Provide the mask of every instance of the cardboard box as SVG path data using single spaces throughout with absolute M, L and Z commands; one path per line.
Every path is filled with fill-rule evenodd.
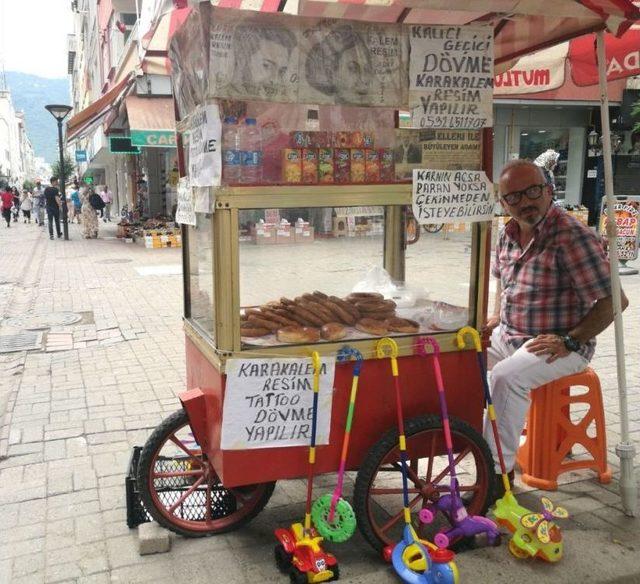
M 297 223 L 294 227 L 294 239 L 295 243 L 312 243 L 314 240 L 314 228 L 307 223 L 301 224 Z
M 274 226 L 262 224 L 258 224 L 252 231 L 253 239 L 256 245 L 267 245 L 276 244 L 276 230 Z
M 291 225 L 284 225 L 280 224 L 275 228 L 276 234 L 276 244 L 286 244 L 295 243 L 295 239 L 292 230 Z

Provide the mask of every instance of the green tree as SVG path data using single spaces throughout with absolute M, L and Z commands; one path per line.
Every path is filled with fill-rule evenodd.
M 69 183 L 71 178 L 75 175 L 75 169 L 73 161 L 70 157 L 65 155 L 64 160 L 64 173 L 66 182 Z M 51 165 L 52 171 L 52 176 L 60 177 L 60 166 L 58 160 Z
M 30 180 L 25 180 L 23 183 L 23 190 L 26 191 L 33 191 L 33 190 L 35 187 L 35 182 L 34 182 Z

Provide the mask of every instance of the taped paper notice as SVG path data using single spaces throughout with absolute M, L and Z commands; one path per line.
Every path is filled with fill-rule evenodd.
M 255 359 L 249 360 L 233 359 L 227 360 L 226 371 L 227 378 L 223 412 L 221 446 L 222 450 L 240 450 L 273 447 L 308 446 L 311 435 L 313 396 L 313 366 L 310 359 Z M 321 359 L 321 368 L 316 440 L 317 444 L 328 444 L 335 370 L 335 359 L 326 357 Z
M 490 221 L 493 217 L 494 205 L 493 186 L 483 171 L 467 170 L 459 170 L 453 171 L 427 169 L 413 171 L 413 199 L 412 206 L 414 215 L 420 224 L 441 223 L 467 223 L 483 221 Z
M 183 177 L 179 179 L 177 187 L 177 196 L 176 223 L 192 225 L 196 226 L 196 217 L 193 200 L 193 192 L 189 183 L 188 177 Z

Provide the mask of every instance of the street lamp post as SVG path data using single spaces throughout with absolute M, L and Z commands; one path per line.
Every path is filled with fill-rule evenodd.
M 65 190 L 66 181 L 64 165 L 63 140 L 62 122 L 72 109 L 72 107 L 65 105 L 46 105 L 45 107 L 52 115 L 56 119 L 58 126 L 59 164 L 59 181 L 62 204 L 62 218 L 64 239 L 69 241 L 68 226 L 68 210 L 66 196 L 66 188 Z

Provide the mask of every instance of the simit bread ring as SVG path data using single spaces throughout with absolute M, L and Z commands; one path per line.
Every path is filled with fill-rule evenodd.
M 327 299 L 322 301 L 322 304 L 334 314 L 340 322 L 353 326 L 357 319 L 349 312 L 336 303 L 331 301 Z
M 356 323 L 355 328 L 363 332 L 377 336 L 381 336 L 386 335 L 388 331 L 385 321 L 381 321 L 368 318 L 363 318 Z
M 323 339 L 331 341 L 336 341 L 342 339 L 346 336 L 346 330 L 344 326 L 339 323 L 332 322 L 324 325 L 321 329 L 321 335 Z
M 305 299 L 301 299 L 298 304 L 314 313 L 317 317 L 322 319 L 323 323 L 331 322 L 336 320 L 336 316 L 326 307 L 318 301 L 310 301 Z
M 357 320 L 361 318 L 360 312 L 353 304 L 335 296 L 330 296 L 329 299 L 332 303 L 333 302 L 348 312 Z
M 240 331 L 241 331 L 241 336 L 246 337 L 259 337 L 266 336 L 272 332 L 268 329 L 252 325 L 251 323 L 242 323 Z
M 264 318 L 278 323 L 283 326 L 295 326 L 297 322 L 293 320 L 276 312 L 276 309 L 263 309 Z
M 319 291 L 314 291 L 312 295 L 322 300 L 327 300 L 328 298 L 329 297 L 325 294 Z
M 415 333 L 419 332 L 420 326 L 418 322 L 409 319 L 397 318 L 390 318 L 387 322 L 388 327 L 389 331 L 393 332 L 410 333 Z
M 279 328 L 276 334 L 278 341 L 290 343 L 314 343 L 320 340 L 319 330 L 315 328 L 294 326 Z
M 384 296 L 380 293 L 368 292 L 362 293 L 352 293 L 347 296 L 346 300 L 352 302 L 356 302 L 364 300 L 383 300 Z
M 397 307 L 394 301 L 388 300 L 365 300 L 355 302 L 355 306 L 362 312 L 367 312 L 386 311 L 393 310 Z
M 251 314 L 248 318 L 248 323 L 253 325 L 259 328 L 267 329 L 271 331 L 275 331 L 283 325 L 266 318 L 259 317 Z
M 292 313 L 302 318 L 311 323 L 315 326 L 321 326 L 324 324 L 323 320 L 314 314 L 309 310 L 301 306 L 297 305 L 291 305 L 290 309 Z

